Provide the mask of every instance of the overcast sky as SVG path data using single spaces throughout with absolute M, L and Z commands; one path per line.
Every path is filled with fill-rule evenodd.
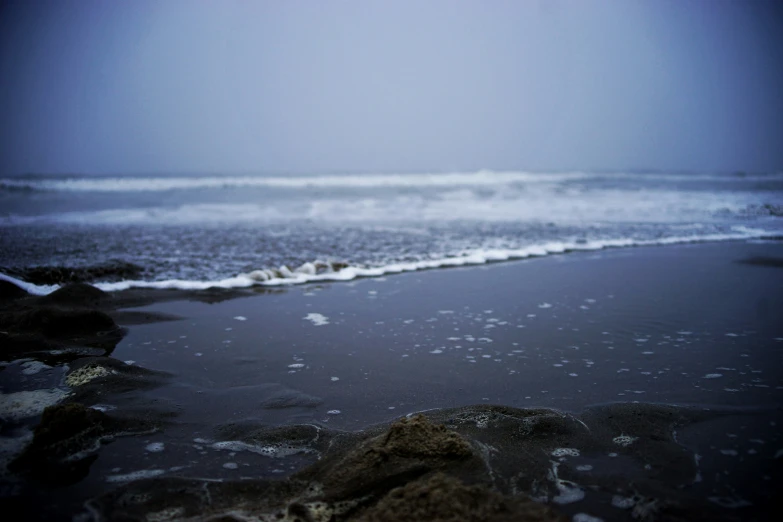
M 5 174 L 28 172 L 138 173 L 143 172 L 378 171 L 460 171 L 484 168 L 539 170 L 654 168 L 696 170 L 783 169 L 783 19 L 778 2 L 697 0 L 364 1 L 148 1 L 34 0 L 4 4 L 0 13 L 0 170 Z

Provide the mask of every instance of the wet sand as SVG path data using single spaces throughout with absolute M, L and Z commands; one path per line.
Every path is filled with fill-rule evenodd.
M 617 436 L 644 437 L 660 436 L 617 412 L 622 423 L 591 443 L 581 437 L 583 463 L 568 453 L 544 460 L 568 465 L 646 484 L 646 466 L 675 447 L 687 452 L 663 495 L 682 490 L 693 503 L 718 508 L 726 519 L 763 520 L 775 505 L 769 501 L 780 486 L 783 449 L 779 426 L 783 425 L 783 279 L 781 242 L 739 242 L 579 253 L 477 267 L 421 272 L 344 283 L 228 293 L 126 292 L 113 297 L 116 306 L 107 313 L 128 331 L 109 355 L 122 365 L 110 369 L 125 378 L 123 388 L 95 382 L 73 387 L 72 401 L 155 423 L 158 431 L 117 438 L 101 448 L 82 481 L 52 490 L 8 479 L 3 492 L 7 500 L 51 499 L 47 512 L 63 513 L 85 499 L 114 489 L 128 472 L 147 471 L 146 476 L 225 479 L 286 477 L 329 453 L 325 450 L 277 452 L 272 458 L 248 440 L 253 430 L 284 425 L 314 425 L 328 433 L 354 432 L 416 412 L 434 410 L 429 417 L 446 424 L 465 413 L 471 426 L 500 405 L 517 409 L 548 408 L 572 413 L 594 432 L 612 424 L 600 405 L 627 403 L 679 406 L 688 420 L 678 425 L 655 425 L 672 436 L 664 449 L 635 454 L 632 442 L 625 462 L 620 444 L 614 457 L 606 446 Z M 607 520 L 632 520 L 635 508 L 611 506 L 613 482 L 588 474 L 573 487 L 588 494 L 568 502 L 556 502 L 559 485 L 548 470 L 541 478 L 551 482 L 552 491 L 538 494 L 568 516 L 585 513 Z M 61 385 L 66 369 L 49 360 L 51 367 L 31 373 L 30 361 L 16 361 L 1 372 L 4 393 Z M 495 442 L 486 444 L 503 447 L 508 459 L 521 458 L 500 427 Z M 511 495 L 509 471 L 500 467 L 494 489 Z M 124 366 L 160 373 L 124 376 Z M 644 406 L 642 417 L 659 415 L 656 406 Z M 463 408 L 444 419 L 440 411 L 445 408 Z M 479 440 L 474 432 L 459 432 L 470 441 Z M 94 360 L 80 360 L 83 367 L 94 368 Z M 70 362 L 70 375 L 80 362 Z

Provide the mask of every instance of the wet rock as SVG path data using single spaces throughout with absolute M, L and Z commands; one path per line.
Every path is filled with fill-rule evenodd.
M 6 301 L 10 301 L 18 299 L 29 296 L 28 292 L 14 284 L 9 281 L 4 280 L 0 278 L 0 302 Z
M 249 425 L 232 424 L 218 427 L 216 431 L 221 439 L 225 441 L 236 440 L 251 445 L 268 448 L 271 456 L 281 456 L 304 452 L 309 453 L 321 453 L 327 449 L 332 438 L 333 434 L 327 430 L 315 425 L 301 425 L 260 427 Z
M 0 300 L 0 358 L 7 360 L 14 357 L 32 357 L 39 358 L 57 354 L 62 355 L 64 360 L 93 353 L 89 349 L 93 348 L 104 354 L 111 353 L 127 332 L 118 326 L 111 316 L 96 307 L 110 304 L 112 299 L 109 295 L 89 285 L 77 284 L 64 287 L 47 296 Z M 19 295 L 17 290 L 9 289 L 14 295 Z
M 358 520 L 365 522 L 398 522 L 414 520 L 440 522 L 516 522 L 521 520 L 529 522 L 560 521 L 564 522 L 569 519 L 558 514 L 549 507 L 523 497 L 512 497 L 504 496 L 481 486 L 467 486 L 458 480 L 443 474 L 439 473 L 429 478 L 417 480 L 395 489 L 366 511 Z
M 363 510 L 388 494 L 392 489 L 442 469 L 469 476 L 486 477 L 486 469 L 469 443 L 454 432 L 432 423 L 423 416 L 397 421 L 385 430 L 374 430 L 369 433 L 347 434 L 341 444 L 333 444 L 334 433 L 325 437 L 322 447 L 328 456 L 287 480 L 275 481 L 259 480 L 220 483 L 179 479 L 154 479 L 139 481 L 119 490 L 90 501 L 89 505 L 107 519 L 145 520 L 165 509 L 184 520 L 241 520 L 245 519 L 301 521 L 324 520 L 356 520 Z M 293 437 L 311 445 L 325 435 L 320 428 L 283 427 L 256 432 L 255 439 L 267 442 L 291 444 Z M 483 486 L 466 487 L 455 479 L 441 477 L 433 483 L 434 491 L 444 493 L 437 486 L 442 484 L 464 492 L 465 502 L 471 495 L 484 500 L 483 512 L 503 511 L 504 501 Z M 387 513 L 394 501 L 390 498 L 376 514 L 379 518 Z M 243 428 L 231 426 L 223 429 L 226 435 L 238 435 Z M 515 509 L 518 501 L 510 500 L 507 509 Z
M 83 267 L 46 266 L 34 267 L 13 271 L 13 274 L 29 282 L 39 285 L 49 285 L 69 283 L 82 283 L 96 280 L 113 281 L 118 281 L 126 279 L 136 279 L 143 273 L 143 267 L 130 263 L 118 261 L 98 265 Z
M 170 378 L 170 374 L 163 372 L 151 370 L 135 365 L 130 365 L 109 357 L 85 357 L 73 361 L 65 378 L 65 384 L 72 388 L 71 399 L 75 402 L 94 404 L 100 401 L 105 401 L 108 397 L 135 390 L 154 388 L 163 384 Z
M 316 407 L 323 403 L 322 399 L 296 390 L 288 389 L 284 389 L 276 392 L 270 397 L 264 400 L 260 405 L 266 409 L 280 409 L 301 407 L 310 408 Z
M 48 407 L 44 411 L 40 422 L 35 428 L 32 442 L 8 465 L 9 471 L 27 476 L 35 480 L 52 485 L 65 485 L 75 483 L 86 476 L 101 444 L 108 442 L 117 436 L 151 431 L 153 426 L 137 419 L 131 420 L 116 419 L 77 403 L 67 403 Z
M 145 522 L 151 520 L 234 521 L 252 518 L 251 513 L 266 513 L 270 515 L 259 520 L 286 521 L 287 510 L 285 506 L 293 499 L 305 500 L 307 493 L 306 485 L 292 481 L 251 480 L 224 483 L 172 477 L 137 481 L 87 502 L 89 509 L 100 516 L 99 520 L 116 520 Z M 308 518 L 300 518 L 300 522 L 305 522 Z M 293 522 L 294 516 L 287 519 Z
M 39 335 L 22 333 L 16 333 L 0 331 L 0 360 L 8 361 L 31 355 L 45 355 L 53 350 L 57 349 L 59 345 L 50 341 Z
M 777 257 L 766 257 L 756 256 L 737 261 L 740 263 L 751 265 L 774 268 L 783 268 L 783 258 Z
M 27 390 L 0 394 L 0 431 L 2 431 L 3 424 L 7 422 L 13 424 L 27 418 L 34 417 L 41 414 L 47 407 L 52 406 L 62 401 L 68 395 L 63 390 L 56 388 L 49 389 Z
M 449 470 L 460 475 L 472 475 L 474 480 L 486 479 L 486 471 L 483 462 L 474 452 L 469 443 L 456 433 L 442 426 L 431 423 L 426 417 L 420 415 L 410 419 L 404 418 L 390 426 L 386 432 L 348 447 L 347 451 L 328 456 L 294 477 L 301 480 L 316 481 L 324 485 L 324 500 L 331 502 L 341 500 L 374 496 L 431 472 L 442 470 Z
M 660 481 L 669 485 L 683 486 L 691 484 L 697 471 L 692 452 L 681 446 L 674 440 L 673 431 L 679 426 L 685 426 L 715 415 L 691 409 L 645 404 L 616 404 L 591 408 L 582 415 L 582 419 L 593 427 L 592 436 L 612 442 L 607 450 L 622 455 L 628 455 L 638 462 L 648 466 L 645 475 L 646 480 Z
M 161 322 L 178 321 L 184 318 L 180 316 L 159 312 L 127 310 L 109 312 L 109 315 L 119 324 L 125 326 L 149 324 Z
M 16 312 L 6 312 L 0 315 L 0 326 L 15 331 L 40 333 L 47 337 L 58 339 L 116 331 L 119 327 L 106 313 L 96 310 L 65 309 L 56 307 L 40 307 Z
M 209 481 L 166 478 L 138 481 L 90 502 L 103 519 L 146 520 L 168 510 L 182 520 L 333 520 L 337 521 L 448 520 L 562 520 L 556 512 L 585 513 L 608 520 L 632 518 L 664 521 L 707 520 L 736 520 L 694 493 L 693 484 L 697 471 L 693 457 L 673 439 L 672 430 L 711 418 L 717 413 L 647 404 L 614 404 L 589 409 L 579 416 L 546 409 L 524 409 L 484 405 L 438 410 L 357 432 L 340 432 L 312 426 L 255 428 L 245 425 L 228 425 L 219 430 L 223 437 L 282 448 L 303 446 L 317 450 L 322 458 L 284 480 Z M 633 500 L 625 511 L 611 505 L 615 496 Z
M 40 298 L 38 302 L 41 304 L 50 304 L 60 306 L 83 307 L 96 307 L 111 300 L 111 295 L 91 285 L 84 283 L 73 283 L 68 284 L 49 294 Z

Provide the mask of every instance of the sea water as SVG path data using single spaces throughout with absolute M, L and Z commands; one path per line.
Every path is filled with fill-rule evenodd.
M 480 171 L 476 172 L 379 174 L 363 173 L 220 175 L 25 175 L 0 179 L 0 277 L 16 281 L 25 280 L 25 270 L 36 266 L 89 267 L 121 260 L 141 267 L 137 276 L 129 279 L 107 273 L 91 282 L 108 291 L 134 287 L 196 288 L 291 284 L 316 280 L 343 280 L 402 272 L 597 249 L 773 237 L 783 236 L 783 173 L 562 172 L 558 173 Z M 23 285 L 35 293 L 49 293 L 56 285 Z

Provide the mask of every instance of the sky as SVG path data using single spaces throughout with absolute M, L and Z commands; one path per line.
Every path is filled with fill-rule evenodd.
M 3 3 L 0 9 L 0 173 L 136 173 L 369 172 L 505 170 L 612 170 L 645 169 L 713 171 L 783 170 L 783 8 L 775 0 L 737 0 L 321 1 L 32 0 Z

